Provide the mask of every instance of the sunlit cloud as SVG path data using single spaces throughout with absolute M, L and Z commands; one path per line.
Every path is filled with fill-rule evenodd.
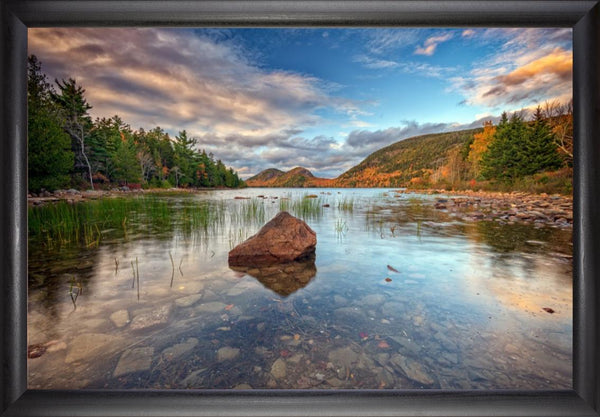
M 373 152 L 408 137 L 483 126 L 483 120 L 497 121 L 500 112 L 529 108 L 540 101 L 558 99 L 565 101 L 571 96 L 572 58 L 570 29 L 429 29 L 329 30 L 312 33 L 308 30 L 289 29 L 249 36 L 244 43 L 244 35 L 232 29 L 210 30 L 135 28 L 110 29 L 57 28 L 29 30 L 29 52 L 37 55 L 50 80 L 73 77 L 85 88 L 93 117 L 108 117 L 117 114 L 134 129 L 160 126 L 173 136 L 183 129 L 198 140 L 200 148 L 212 153 L 245 178 L 271 167 L 287 170 L 302 165 L 321 177 L 333 178 L 353 167 Z M 266 45 L 291 51 L 300 43 L 302 53 L 310 53 L 311 59 L 300 60 L 292 51 L 289 57 L 270 62 L 270 49 L 251 47 L 256 39 L 266 40 Z M 474 48 L 477 54 L 436 54 L 443 46 Z M 445 122 L 423 124 L 432 114 L 443 115 Z M 332 58 L 332 45 L 339 51 L 345 48 L 349 53 L 343 58 Z M 403 107 L 406 97 L 422 114 Z M 456 99 L 455 110 L 447 106 Z M 312 49 L 316 42 L 324 49 Z
M 114 114 L 127 115 L 129 123 L 135 128 L 158 125 L 173 133 L 186 128 L 193 135 L 202 136 L 208 133 L 224 136 L 235 134 L 258 137 L 271 135 L 294 127 L 315 125 L 321 118 L 314 113 L 321 108 L 330 108 L 338 112 L 353 114 L 360 111 L 360 104 L 342 97 L 335 97 L 331 93 L 338 86 L 309 75 L 281 70 L 266 70 L 257 65 L 235 44 L 197 35 L 188 30 L 146 29 L 59 29 L 30 29 L 29 34 L 30 53 L 36 54 L 42 63 L 45 72 L 57 79 L 73 77 L 86 89 L 86 97 L 93 106 L 92 115 L 100 117 Z
M 419 46 L 415 49 L 414 54 L 419 55 L 425 55 L 430 56 L 434 54 L 438 45 L 449 40 L 453 37 L 452 33 L 447 33 L 440 35 L 432 36 L 426 39 L 423 46 Z
M 558 47 L 550 51 L 546 55 L 533 57 L 529 54 L 524 54 L 529 58 L 516 60 L 520 65 L 512 69 L 504 66 L 493 69 L 477 69 L 471 72 L 471 77 L 456 77 L 451 80 L 457 90 L 462 91 L 466 98 L 465 102 L 469 105 L 479 105 L 494 108 L 502 106 L 508 106 L 514 108 L 531 106 L 546 101 L 558 100 L 562 102 L 568 101 L 572 94 L 572 51 Z

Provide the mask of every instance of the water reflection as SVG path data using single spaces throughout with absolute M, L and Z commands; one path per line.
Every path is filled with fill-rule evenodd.
M 209 192 L 150 201 L 152 210 L 144 215 L 125 211 L 144 206 L 138 200 L 122 207 L 126 222 L 115 220 L 99 226 L 102 235 L 98 246 L 81 246 L 76 239 L 50 246 L 46 235 L 30 235 L 29 243 L 28 343 L 48 347 L 44 355 L 28 361 L 29 388 L 231 388 L 245 384 L 257 388 L 335 388 L 550 389 L 571 387 L 572 294 L 571 231 L 544 227 L 463 221 L 433 208 L 426 196 L 410 198 L 382 196 L 382 190 L 244 190 Z M 295 211 L 317 234 L 319 240 L 313 260 L 263 268 L 228 268 L 228 251 L 255 233 L 283 207 Z M 165 307 L 169 311 L 160 330 L 135 330 L 130 325 Z M 91 340 L 123 340 L 98 355 L 85 355 L 84 334 L 94 335 Z M 320 196 L 316 199 L 302 199 L 307 192 Z M 131 359 L 143 355 L 143 367 Z M 81 358 L 65 366 L 67 358 Z M 251 199 L 236 200 L 237 194 Z
M 230 265 L 231 269 L 238 272 L 242 272 L 255 278 L 268 289 L 284 297 L 286 297 L 302 288 L 307 286 L 317 273 L 317 269 L 315 264 L 316 254 L 311 254 L 308 258 L 298 261 L 282 264 L 255 267 L 235 266 Z

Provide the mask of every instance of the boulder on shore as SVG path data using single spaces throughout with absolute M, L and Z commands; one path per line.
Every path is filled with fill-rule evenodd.
M 236 247 L 229 252 L 229 266 L 260 266 L 287 263 L 306 258 L 315 253 L 316 244 L 316 233 L 303 221 L 284 211 L 279 213 L 262 228 L 258 233 Z

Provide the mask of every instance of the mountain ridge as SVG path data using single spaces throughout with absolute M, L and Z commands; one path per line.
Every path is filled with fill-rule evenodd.
M 285 172 L 275 168 L 269 168 L 246 180 L 246 184 L 251 187 L 338 187 L 342 188 L 363 187 L 400 187 L 416 182 L 438 170 L 448 162 L 451 151 L 458 152 L 471 142 L 475 133 L 482 131 L 482 128 L 421 135 L 400 140 L 371 153 L 358 164 L 343 173 L 339 176 L 331 179 L 316 177 L 307 169 L 303 167 L 296 167 L 289 171 Z

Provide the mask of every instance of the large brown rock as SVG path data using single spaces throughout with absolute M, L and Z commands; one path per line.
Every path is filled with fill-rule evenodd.
M 306 258 L 315 253 L 316 244 L 316 233 L 303 221 L 296 218 L 284 211 L 279 213 L 261 229 L 258 233 L 239 245 L 229 252 L 229 266 L 260 266 L 286 263 Z

